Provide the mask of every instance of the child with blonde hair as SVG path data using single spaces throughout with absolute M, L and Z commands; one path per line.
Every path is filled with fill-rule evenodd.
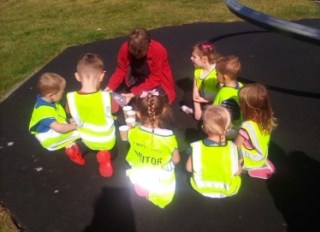
M 222 198 L 236 195 L 241 185 L 241 179 L 239 175 L 241 172 L 237 149 L 236 145 L 231 141 L 226 141 L 226 132 L 230 125 L 231 120 L 229 111 L 221 106 L 214 106 L 210 105 L 205 110 L 203 114 L 203 131 L 208 135 L 205 139 L 191 143 L 192 153 L 188 159 L 186 165 L 187 171 L 191 172 L 192 176 L 190 179 L 191 185 L 196 191 L 205 196 L 213 198 Z
M 174 167 L 180 160 L 180 156 L 178 150 L 176 137 L 171 130 L 165 129 L 172 118 L 172 113 L 168 102 L 168 98 L 160 93 L 156 90 L 144 91 L 136 102 L 137 114 L 142 124 L 130 129 L 128 135 L 128 139 L 130 146 L 126 159 L 131 168 L 127 170 L 127 175 L 134 185 L 136 193 L 140 196 L 146 197 L 150 201 L 162 209 L 172 201 L 175 191 L 175 187 L 176 181 Z
M 45 73 L 40 76 L 37 85 L 37 87 L 40 93 L 37 97 L 37 100 L 32 113 L 31 120 L 29 124 L 29 130 L 37 139 L 44 148 L 50 151 L 56 150 L 64 148 L 66 153 L 72 161 L 80 165 L 85 163 L 78 145 L 74 141 L 80 138 L 76 125 L 67 123 L 67 118 L 66 113 L 59 101 L 61 100 L 66 86 L 66 82 L 64 78 L 57 74 L 53 73 Z
M 222 86 L 213 102 L 214 105 L 221 105 L 227 109 L 228 109 L 231 115 L 232 125 L 230 130 L 228 130 L 228 139 L 235 139 L 237 135 L 238 131 L 243 119 L 242 114 L 240 108 L 238 93 L 243 84 L 237 80 L 240 74 L 241 70 L 241 64 L 239 58 L 233 55 L 228 55 L 230 56 L 221 57 L 217 62 L 216 66 L 218 79 L 221 86 Z
M 67 97 L 69 110 L 76 123 L 83 142 L 89 149 L 97 151 L 97 155 L 96 157 L 99 164 L 99 171 L 102 177 L 109 177 L 113 175 L 113 169 L 110 150 L 114 147 L 116 139 L 115 132 L 114 122 L 112 114 L 113 105 L 112 103 L 111 94 L 100 90 L 100 85 L 104 77 L 105 73 L 103 69 L 103 61 L 97 54 L 87 53 L 78 61 L 75 77 L 81 84 L 81 90 L 67 93 Z
M 270 140 L 271 131 L 276 127 L 276 119 L 274 118 L 267 90 L 263 85 L 255 83 L 256 84 L 248 84 L 239 91 L 240 104 L 244 117 L 244 122 L 242 123 L 236 143 L 243 157 L 243 169 L 248 171 L 248 174 L 252 177 L 267 179 L 276 171 L 270 160 L 268 160 L 268 148 Z
M 194 73 L 193 96 L 193 109 L 186 105 L 182 106 L 182 110 L 187 113 L 194 113 L 195 120 L 200 120 L 202 116 L 202 112 L 205 106 L 212 103 L 219 89 L 219 85 L 217 77 L 216 68 L 216 63 L 219 56 L 216 51 L 215 47 L 209 42 L 201 42 L 193 45 L 191 60 L 195 68 Z

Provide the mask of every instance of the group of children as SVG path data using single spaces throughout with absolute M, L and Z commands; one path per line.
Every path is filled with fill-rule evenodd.
M 250 84 L 244 85 L 236 80 L 242 68 L 238 57 L 234 56 L 218 57 L 212 44 L 206 42 L 196 44 L 193 48 L 191 60 L 195 67 L 193 95 L 193 106 L 187 106 L 187 113 L 193 113 L 196 120 L 202 121 L 202 128 L 207 137 L 190 144 L 191 152 L 186 164 L 186 170 L 192 174 L 190 181 L 192 187 L 201 194 L 209 197 L 220 198 L 235 195 L 241 186 L 241 173 L 247 172 L 250 176 L 265 179 L 269 178 L 275 170 L 272 164 L 268 159 L 268 147 L 271 132 L 276 125 L 266 88 L 260 84 Z M 116 136 L 113 115 L 119 107 L 113 100 L 110 92 L 100 90 L 100 84 L 104 77 L 103 63 L 97 54 L 87 53 L 79 60 L 75 77 L 81 84 L 81 89 L 74 92 L 67 93 L 67 103 L 65 109 L 60 105 L 59 101 L 62 97 L 67 82 L 59 75 L 52 73 L 44 73 L 40 78 L 38 83 L 39 95 L 33 111 L 29 127 L 30 132 L 38 139 L 42 146 L 50 151 L 65 148 L 66 155 L 74 162 L 80 165 L 85 165 L 85 160 L 78 143 L 84 143 L 86 147 L 97 152 L 97 158 L 100 174 L 105 177 L 113 176 L 113 169 L 110 151 L 115 146 Z M 172 200 L 175 192 L 176 180 L 174 168 L 180 160 L 177 140 L 172 130 L 168 129 L 173 115 L 167 96 L 160 91 L 155 89 L 151 91 L 143 91 L 140 96 L 136 98 L 135 107 L 140 124 L 130 129 L 128 135 L 130 146 L 126 159 L 130 166 L 126 173 L 133 185 L 136 193 L 162 208 L 169 204 Z M 66 112 L 71 115 L 68 123 Z
M 81 90 L 67 93 L 67 102 L 65 110 L 59 102 L 63 95 L 66 84 L 65 79 L 57 74 L 53 73 L 46 73 L 42 74 L 38 82 L 39 93 L 31 118 L 29 129 L 35 136 L 43 147 L 50 151 L 59 149 L 65 147 L 65 154 L 75 163 L 81 165 L 85 165 L 85 160 L 78 144 L 82 143 L 88 148 L 97 152 L 96 158 L 99 164 L 99 170 L 101 175 L 105 177 L 110 177 L 113 173 L 113 169 L 110 151 L 114 146 L 116 141 L 115 127 L 112 112 L 117 111 L 117 105 L 112 103 L 112 99 L 109 92 L 100 91 L 100 86 L 105 74 L 101 58 L 97 54 L 87 53 L 79 60 L 75 77 L 81 84 Z M 66 112 L 70 113 L 71 117 L 69 123 Z
M 257 83 L 244 85 L 237 80 L 241 71 L 241 64 L 238 57 L 232 55 L 219 57 L 212 44 L 205 42 L 196 44 L 193 48 L 191 60 L 195 67 L 194 76 L 193 99 L 193 107 L 183 105 L 182 110 L 188 114 L 194 114 L 194 118 L 203 122 L 203 130 L 207 136 L 207 138 L 191 143 L 192 151 L 186 166 L 187 170 L 193 174 L 190 181 L 193 188 L 200 193 L 209 197 L 226 197 L 236 194 L 241 184 L 240 173 L 247 172 L 250 177 L 267 179 L 276 171 L 268 156 L 268 149 L 271 133 L 276 124 L 267 90 L 263 85 Z

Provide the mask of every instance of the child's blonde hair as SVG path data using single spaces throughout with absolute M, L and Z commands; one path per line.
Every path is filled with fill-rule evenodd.
M 157 127 L 162 128 L 166 128 L 172 121 L 173 114 L 169 105 L 167 96 L 165 95 L 151 93 L 155 91 L 147 91 L 142 93 L 140 97 L 138 97 L 136 102 L 137 104 L 137 109 L 139 113 L 142 125 L 150 125 L 152 129 L 156 128 Z
M 43 97 L 49 94 L 55 94 L 66 87 L 66 83 L 65 79 L 61 76 L 55 73 L 51 73 L 47 72 L 47 73 L 42 74 L 39 79 L 37 85 L 37 87 L 41 96 Z
M 269 97 L 267 90 L 263 85 L 256 83 L 252 84 L 248 84 L 241 88 L 239 92 L 239 96 L 240 106 L 244 116 L 245 120 L 252 120 L 258 123 L 260 130 L 264 133 L 270 133 L 277 126 L 276 122 L 276 118 L 274 118 Z
M 212 43 L 206 42 L 199 42 L 193 46 L 192 51 L 196 51 L 197 54 L 201 57 L 205 56 L 208 57 L 208 62 L 211 64 L 216 63 L 219 57 L 218 53 L 217 53 L 215 48 Z
M 82 73 L 88 73 L 100 71 L 103 71 L 104 66 L 103 63 L 102 59 L 97 54 L 91 53 L 86 53 L 86 54 L 82 56 L 77 65 L 77 72 Z
M 217 72 L 223 75 L 227 75 L 231 80 L 236 80 L 239 76 L 241 72 L 241 65 L 240 61 L 238 57 L 233 55 L 228 55 L 230 56 L 225 56 L 218 59 L 216 67 Z
M 216 105 L 210 105 L 204 110 L 203 115 L 203 131 L 208 135 L 215 135 L 224 136 L 226 132 L 226 130 L 230 127 L 231 121 L 231 117 L 229 111 L 224 107 Z

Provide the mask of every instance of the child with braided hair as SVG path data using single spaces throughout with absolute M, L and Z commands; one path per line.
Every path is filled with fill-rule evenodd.
M 141 121 L 141 125 L 130 129 L 128 135 L 128 139 L 130 146 L 126 159 L 130 166 L 126 173 L 133 184 L 136 192 L 139 196 L 145 197 L 154 204 L 162 208 L 169 204 L 172 200 L 175 192 L 175 176 L 174 167 L 180 160 L 180 156 L 177 147 L 177 141 L 175 136 L 171 130 L 165 129 L 168 123 L 172 118 L 172 113 L 169 104 L 168 99 L 165 95 L 161 95 L 157 89 L 150 91 L 143 91 L 137 101 L 137 115 Z

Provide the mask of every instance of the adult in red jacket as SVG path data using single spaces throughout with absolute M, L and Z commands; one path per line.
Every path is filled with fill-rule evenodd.
M 126 97 L 128 103 L 134 96 L 138 96 L 143 91 L 148 91 L 154 89 L 159 89 L 164 91 L 168 98 L 170 105 L 175 99 L 175 87 L 172 72 L 168 60 L 166 48 L 162 44 L 152 39 L 146 29 L 134 29 L 130 34 L 127 42 L 123 43 L 118 54 L 118 65 L 114 73 L 110 78 L 105 90 L 110 91 L 114 91 L 124 82 L 130 93 L 123 93 L 122 95 Z

